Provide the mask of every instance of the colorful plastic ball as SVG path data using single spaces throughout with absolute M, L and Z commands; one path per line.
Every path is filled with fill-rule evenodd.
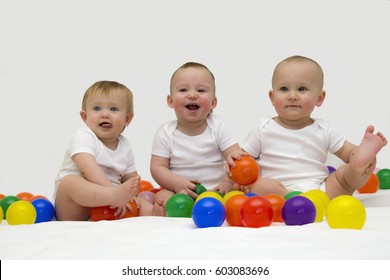
M 195 202 L 196 202 L 205 197 L 211 197 L 215 198 L 219 200 L 223 203 L 223 198 L 218 192 L 212 191 L 206 191 L 202 193 L 196 198 Z
M 0 200 L 0 207 L 2 208 L 3 212 L 3 219 L 6 219 L 6 216 L 7 210 L 11 204 L 13 204 L 15 202 L 21 200 L 17 197 L 12 195 L 7 195 L 9 196 L 5 196 L 4 198 Z
M 243 225 L 246 227 L 256 228 L 270 226 L 273 221 L 273 212 L 272 205 L 266 198 L 259 196 L 254 196 L 246 199 L 242 206 L 240 210 L 240 214 Z
M 208 190 L 201 184 L 195 184 L 195 189 L 196 187 L 195 192 L 198 196 L 199 195 Z
M 222 199 L 222 203 L 225 204 L 227 200 L 236 195 L 243 195 L 244 193 L 244 192 L 236 190 L 232 190 L 234 191 L 231 191 L 225 194 L 225 195 Z
M 101 206 L 99 207 L 95 207 L 91 208 L 90 213 L 90 220 L 94 222 L 105 220 L 118 220 L 120 216 L 116 216 L 114 215 L 116 210 L 115 208 L 111 208 L 110 206 Z
M 378 176 L 374 173 L 371 173 L 366 183 L 360 188 L 358 190 L 359 193 L 374 193 L 378 191 L 379 187 L 379 180 Z
M 1 224 L 4 218 L 2 217 L 4 216 L 3 213 L 4 215 L 2 207 L 0 207 L 0 224 Z
M 9 225 L 34 224 L 36 219 L 37 215 L 36 211 L 33 205 L 29 202 L 21 200 L 18 201 L 16 201 L 10 205 L 7 211 L 6 216 L 7 221 Z
M 230 171 L 229 178 L 240 185 L 246 186 L 252 184 L 258 179 L 260 172 L 260 168 L 257 162 L 252 157 L 248 156 L 242 156 L 240 160 L 234 160 L 234 161 L 236 165 L 235 167 L 230 167 Z
M 137 217 L 139 213 L 139 211 L 137 203 L 134 201 L 129 201 L 127 207 L 125 215 L 121 218 L 126 218 Z M 128 209 L 129 207 L 131 210 L 131 211 Z
M 300 195 L 302 192 L 300 191 L 292 191 L 288 193 L 283 197 L 287 200 L 292 197 Z
M 315 207 L 316 211 L 316 215 L 314 223 L 315 222 L 322 222 L 325 216 L 326 207 L 324 201 L 316 194 L 312 192 L 306 192 L 301 194 L 301 196 L 303 196 L 311 200 L 313 203 Z
M 141 197 L 153 204 L 154 204 L 155 200 L 155 194 L 153 192 L 149 191 L 144 191 L 140 193 L 139 192 L 138 197 Z
M 347 229 L 362 229 L 365 223 L 366 219 L 366 213 L 365 208 L 362 202 L 356 198 L 348 195 L 342 195 L 333 199 L 329 204 L 326 213 L 326 219 L 328 224 L 330 228 Z
M 312 194 L 316 195 L 321 198 L 325 206 L 325 210 L 326 209 L 330 202 L 330 199 L 326 192 L 323 191 L 319 189 L 313 189 L 306 192 L 304 193 L 312 195 L 310 194 Z
M 139 192 L 148 191 L 152 190 L 153 188 L 154 190 L 154 187 L 152 183 L 148 181 L 144 180 L 142 180 L 141 179 L 140 184 Z
M 45 196 L 41 195 L 36 195 L 32 196 L 28 201 L 31 202 L 35 200 L 36 199 L 42 198 L 47 200 L 49 199 Z
M 332 166 L 327 166 L 328 170 L 329 175 L 330 174 L 336 171 L 336 170 L 337 169 Z
M 6 195 L 0 193 L 0 200 L 4 198 Z
M 231 226 L 238 226 L 242 227 L 244 226 L 242 222 L 241 217 L 240 211 L 243 204 L 248 198 L 246 195 L 242 194 L 236 194 L 238 195 L 231 196 L 224 204 L 226 212 L 226 222 Z
M 179 194 L 175 194 L 168 199 L 166 203 L 166 215 L 169 217 L 185 217 L 190 218 L 192 214 L 192 209 L 194 205 L 194 200 L 189 196 L 185 194 L 177 193 Z
M 257 196 L 258 196 L 258 194 L 251 192 L 247 193 L 244 194 L 248 197 Z
M 36 211 L 36 218 L 35 223 L 38 223 L 52 221 L 54 218 L 54 208 L 53 204 L 49 201 L 45 199 L 41 198 L 37 199 L 36 199 L 30 203 L 34 206 L 34 207 Z
M 295 196 L 288 199 L 285 203 L 282 209 L 282 216 L 284 221 L 286 225 L 302 225 L 312 223 L 315 221 L 316 215 L 316 209 L 314 204 L 311 200 L 306 197 L 299 195 L 300 196 Z
M 155 188 L 150 190 L 148 191 L 153 193 L 156 194 L 163 189 L 158 188 Z
M 33 197 L 33 194 L 29 192 L 21 192 L 17 194 L 16 197 L 17 197 L 21 200 L 28 201 L 32 198 L 30 197 Z
M 224 206 L 221 201 L 217 200 L 216 198 L 210 197 L 205 197 L 195 203 L 192 209 L 192 218 L 194 223 L 198 228 L 213 227 L 219 227 L 225 222 L 226 212 Z
M 390 189 L 390 169 L 384 168 L 386 169 L 380 169 L 376 174 L 379 180 L 379 188 L 382 189 Z
M 276 194 L 268 194 L 263 197 L 266 198 L 271 203 L 273 211 L 273 222 L 284 222 L 282 215 L 282 209 L 286 200 L 283 196 Z

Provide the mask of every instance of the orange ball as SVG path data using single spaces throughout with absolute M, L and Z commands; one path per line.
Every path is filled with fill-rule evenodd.
M 276 194 L 270 194 L 263 196 L 271 203 L 274 215 L 273 216 L 273 221 L 276 222 L 284 222 L 283 218 L 282 217 L 282 209 L 286 200 L 284 197 Z
M 140 187 L 139 192 L 148 191 L 152 190 L 153 188 L 154 190 L 154 187 L 152 183 L 148 181 L 144 180 L 141 180 L 140 183 Z
M 235 167 L 230 167 L 230 172 L 229 176 L 231 180 L 232 180 L 240 185 L 246 186 L 251 184 L 253 183 L 258 179 L 260 171 L 260 168 L 258 164 L 252 157 L 248 156 L 242 156 L 240 160 L 234 160 L 234 161 L 236 165 Z
M 379 180 L 378 176 L 374 173 L 371 173 L 366 183 L 360 188 L 358 190 L 359 193 L 374 193 L 378 191 L 379 187 Z
M 28 201 L 31 202 L 36 199 L 41 198 L 48 200 L 49 200 L 46 196 L 40 195 L 32 195 L 34 196 L 30 197 Z
M 233 196 L 232 196 L 226 200 L 225 204 L 226 216 L 225 221 L 231 226 L 238 226 L 243 227 L 242 218 L 241 220 L 240 210 L 243 204 L 248 198 L 246 195 L 242 194 L 237 194 Z
M 29 192 L 21 192 L 17 194 L 16 197 L 17 197 L 21 200 L 28 201 L 32 198 L 30 197 L 33 197 L 33 194 Z
M 131 201 L 128 202 L 128 207 L 132 208 L 131 209 L 131 213 L 128 208 L 127 210 L 126 208 L 126 212 L 124 216 L 122 217 L 124 218 L 137 217 L 139 212 L 139 211 L 138 207 L 136 203 L 137 202 Z
M 118 220 L 119 218 L 119 216 L 115 216 L 114 214 L 116 210 L 115 208 L 111 208 L 110 206 L 102 206 L 98 207 L 95 207 L 91 208 L 90 213 L 90 220 L 92 221 L 111 220 Z
M 6 196 L 4 194 L 0 194 L 0 200 L 4 198 Z

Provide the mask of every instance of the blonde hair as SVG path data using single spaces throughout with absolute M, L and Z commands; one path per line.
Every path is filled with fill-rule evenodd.
M 278 63 L 274 70 L 272 77 L 272 84 L 274 84 L 274 82 L 275 74 L 276 74 L 279 67 L 281 65 L 287 62 L 308 62 L 313 64 L 316 68 L 318 72 L 320 83 L 321 88 L 323 88 L 324 80 L 324 74 L 321 66 L 314 60 L 310 58 L 303 56 L 298 55 L 294 55 L 294 56 L 287 57 L 287 58 Z
M 182 69 L 193 68 L 202 68 L 208 71 L 212 77 L 214 90 L 214 96 L 216 91 L 215 78 L 212 72 L 204 65 L 200 63 L 196 62 L 187 62 L 181 66 L 172 74 L 170 82 L 170 92 L 172 92 L 172 83 L 175 76 L 178 71 Z
M 86 106 L 87 100 L 90 96 L 95 95 L 99 95 L 108 96 L 112 94 L 125 94 L 126 96 L 126 101 L 127 113 L 133 113 L 133 95 L 131 91 L 124 85 L 114 81 L 99 81 L 97 82 L 96 82 L 87 89 L 84 95 L 82 102 L 82 109 L 86 111 Z

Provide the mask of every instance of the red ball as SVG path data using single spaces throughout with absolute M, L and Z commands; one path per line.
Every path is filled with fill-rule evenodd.
M 91 208 L 90 215 L 90 220 L 92 221 L 111 220 L 118 220 L 119 218 L 119 216 L 115 216 L 114 214 L 116 210 L 116 208 L 112 208 L 109 206 L 100 206 L 102 207 L 97 207 Z
M 286 200 L 284 197 L 276 194 L 267 194 L 269 195 L 265 195 L 264 197 L 269 200 L 272 206 L 274 215 L 273 217 L 273 221 L 276 222 L 284 222 L 282 215 L 282 209 Z
M 253 196 L 246 199 L 242 206 L 240 210 L 241 219 L 244 226 L 247 227 L 257 228 L 260 227 L 270 226 L 273 220 L 273 211 L 272 204 L 266 198 L 259 196 Z

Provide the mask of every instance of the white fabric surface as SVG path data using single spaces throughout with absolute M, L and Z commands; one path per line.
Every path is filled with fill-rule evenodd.
M 118 260 L 122 259 L 169 260 L 243 259 L 252 260 L 256 259 L 279 260 L 292 259 L 296 260 L 311 259 L 315 260 L 354 259 L 390 259 L 390 190 L 366 195 L 357 195 L 366 206 L 367 218 L 363 230 L 330 229 L 326 221 L 300 226 L 287 226 L 281 223 L 273 223 L 270 227 L 256 228 L 232 227 L 225 224 L 221 227 L 198 229 L 190 218 L 137 217 L 115 221 L 85 222 L 52 222 L 29 225 L 9 226 L 5 220 L 0 226 L 0 260 L 61 259 L 107 259 Z

